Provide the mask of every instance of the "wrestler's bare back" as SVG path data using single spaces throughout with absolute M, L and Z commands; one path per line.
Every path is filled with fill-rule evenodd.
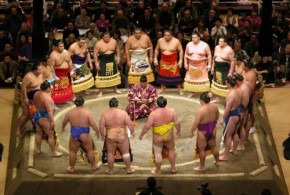
M 164 54 L 168 55 L 174 53 L 178 51 L 178 47 L 180 43 L 179 40 L 173 37 L 172 38 L 170 41 L 166 41 L 164 37 L 158 40 L 158 44 L 159 48 Z
M 48 111 L 48 108 L 50 108 L 52 112 L 54 105 L 54 104 L 53 100 L 50 95 L 49 93 L 42 91 L 40 91 L 38 92 L 34 95 L 34 104 L 36 108 L 36 109 Z
M 93 116 L 91 112 L 82 107 L 76 107 L 68 112 L 65 117 L 67 117 L 66 118 L 72 127 L 80 126 L 81 127 L 88 127 L 92 126 L 92 122 L 91 121 L 93 120 Z
M 219 111 L 217 106 L 215 104 L 207 103 L 209 104 L 205 104 L 205 105 L 198 109 L 196 117 L 199 116 L 201 120 L 200 119 L 200 124 L 202 124 L 209 123 L 213 121 L 218 120 L 219 115 Z
M 254 90 L 256 83 L 257 78 L 256 73 L 254 69 L 251 69 L 251 70 L 244 72 L 243 77 L 244 75 L 244 81 L 247 82 L 247 83 L 252 91 Z
M 32 72 L 28 72 L 24 77 L 22 81 L 22 84 L 25 88 L 26 86 L 26 92 L 28 92 L 33 89 L 39 89 L 41 84 L 44 80 L 43 74 L 36 75 L 36 74 Z
M 131 121 L 126 111 L 125 111 L 118 109 L 111 108 L 111 109 L 103 113 L 103 114 L 101 117 L 101 122 L 100 127 L 103 126 L 106 128 L 111 129 L 109 128 L 124 127 L 127 125 L 131 125 Z
M 177 116 L 175 112 L 172 108 L 157 108 L 157 109 L 151 112 L 148 118 L 148 123 L 152 124 L 152 126 L 158 126 L 166 124 L 169 124 L 171 122 L 175 122 L 173 123 L 178 124 L 179 122 Z

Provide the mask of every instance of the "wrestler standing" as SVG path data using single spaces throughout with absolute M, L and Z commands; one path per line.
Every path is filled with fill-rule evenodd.
M 218 108 L 215 104 L 211 104 L 210 101 L 210 97 L 209 97 L 207 92 L 201 94 L 200 99 L 201 108 L 199 108 L 196 112 L 194 121 L 190 132 L 190 136 L 188 137 L 192 138 L 193 137 L 193 133 L 198 127 L 197 138 L 197 146 L 199 150 L 200 165 L 197 167 L 193 169 L 197 171 L 202 171 L 206 170 L 205 163 L 206 154 L 206 150 L 207 146 L 209 146 L 215 159 L 215 165 L 219 167 L 219 152 L 216 146 L 216 137 L 217 127 L 216 129 L 217 122 L 219 118 L 219 112 Z
M 21 100 L 22 114 L 20 118 L 19 119 L 18 124 L 16 129 L 17 133 L 17 136 L 21 136 L 22 132 L 21 132 L 23 127 L 28 120 L 34 116 L 32 114 L 30 117 L 29 104 L 33 104 L 33 97 L 35 93 L 36 92 L 40 90 L 40 86 L 41 84 L 44 80 L 41 67 L 39 62 L 37 61 L 32 61 L 33 65 L 32 66 L 31 71 L 25 74 L 23 80 L 22 78 L 21 91 Z
M 155 103 L 157 99 L 158 95 L 156 90 L 155 87 L 150 84 L 147 83 L 147 79 L 146 75 L 141 75 L 140 79 L 140 83 L 136 83 L 130 90 L 128 94 L 128 99 L 129 103 L 127 107 L 126 106 L 126 110 L 132 121 L 136 119 L 148 116 L 151 112 L 157 108 L 156 104 Z
M 49 57 L 50 64 L 54 71 L 56 76 L 60 79 L 53 84 L 52 98 L 56 104 L 64 103 L 73 99 L 74 95 L 73 93 L 71 84 L 68 75 L 73 76 L 74 74 L 72 63 L 69 52 L 68 51 L 64 49 L 64 45 L 62 41 L 56 40 L 53 44 L 54 48 Z
M 154 75 L 152 70 L 151 65 L 153 61 L 153 48 L 152 43 L 150 39 L 147 35 L 143 33 L 141 29 L 137 27 L 137 28 L 134 29 L 134 33 L 128 39 L 125 45 L 125 51 L 127 59 L 127 64 L 129 69 L 128 72 L 128 83 L 130 84 L 134 84 L 138 83 L 142 74 L 144 74 L 148 77 L 148 82 L 153 82 L 154 80 Z M 149 60 L 148 57 L 148 52 L 149 54 Z
M 105 31 L 102 35 L 102 39 L 96 43 L 96 44 L 94 48 L 94 59 L 96 67 L 98 74 L 96 77 L 95 86 L 100 89 L 97 97 L 102 97 L 104 89 L 104 88 L 109 87 L 114 87 L 114 92 L 119 94 L 122 92 L 116 88 L 121 82 L 121 78 L 116 65 L 120 63 L 120 53 L 118 45 L 116 40 L 110 37 L 110 33 Z M 111 81 L 106 82 L 105 84 L 106 86 L 101 85 L 97 82 L 99 82 L 98 77 L 107 78 L 105 77 L 116 76 L 116 78 Z M 116 81 L 118 82 L 113 82 Z
M 153 148 L 155 159 L 154 159 L 156 166 L 156 170 L 154 170 L 155 174 L 161 174 L 162 154 L 163 147 L 165 147 L 168 152 L 168 156 L 171 167 L 171 173 L 173 174 L 177 172 L 177 169 L 175 165 L 175 148 L 174 135 L 173 131 L 175 125 L 176 131 L 177 129 L 176 136 L 178 139 L 180 136 L 180 129 L 181 131 L 180 123 L 177 116 L 176 112 L 171 108 L 166 108 L 167 100 L 162 96 L 157 99 L 157 104 L 159 108 L 155 110 L 150 114 L 146 123 L 145 124 L 139 137 L 140 140 L 142 140 L 143 136 L 148 132 L 151 127 L 153 128 Z
M 211 74 L 215 75 L 214 76 L 211 88 L 212 93 L 213 93 L 219 96 L 226 97 L 228 92 L 227 88 L 226 87 L 226 78 L 233 75 L 234 67 L 235 67 L 234 54 L 233 50 L 228 44 L 227 46 L 227 41 L 225 37 L 220 37 L 219 40 L 218 44 L 215 48 L 214 53 L 214 60 L 213 65 L 211 69 Z
M 223 118 L 221 121 L 222 124 L 225 123 L 225 129 L 223 134 L 224 138 L 224 142 L 225 150 L 223 154 L 224 155 L 219 156 L 219 160 L 222 161 L 228 161 L 229 159 L 229 155 L 231 148 L 232 140 L 233 142 L 233 149 L 232 151 L 234 155 L 238 154 L 237 150 L 239 138 L 238 139 L 237 128 L 239 124 L 241 116 L 242 108 L 241 106 L 242 100 L 240 93 L 235 87 L 236 86 L 236 82 L 234 78 L 229 76 L 226 80 L 227 86 L 229 90 L 229 92 L 226 98 L 226 104 L 224 112 Z
M 90 70 L 94 69 L 93 68 L 91 57 L 87 46 L 85 37 L 81 36 L 78 39 L 78 41 L 74 43 L 69 47 L 68 52 L 70 53 L 72 60 L 73 67 L 75 72 L 72 80 L 73 88 L 74 93 L 82 91 L 85 91 L 85 93 L 89 93 L 84 90 L 91 88 L 94 84 L 94 79 L 91 74 Z
M 169 30 L 165 30 L 164 33 L 164 37 L 159 39 L 156 46 L 155 50 L 154 61 L 154 65 L 157 66 L 159 65 L 158 78 L 157 76 L 156 82 L 161 85 L 161 87 L 158 93 L 163 93 L 165 90 L 165 86 L 168 85 L 177 85 L 179 95 L 183 95 L 184 93 L 181 86 L 182 82 L 182 78 L 180 73 L 180 69 L 182 68 L 183 55 L 183 51 L 182 46 L 179 40 L 174 37 L 173 36 L 171 31 Z M 161 54 L 161 58 L 160 63 L 158 63 L 158 59 L 159 51 Z
M 234 76 L 237 83 L 237 88 L 240 93 L 242 100 L 241 104 L 243 108 L 239 127 L 238 132 L 240 140 L 239 143 L 238 150 L 245 150 L 245 142 L 247 138 L 247 134 L 246 130 L 247 128 L 248 114 L 249 116 L 248 111 L 249 101 L 251 101 L 251 94 L 252 92 L 248 84 L 244 81 L 244 77 L 240 74 L 236 73 Z
M 105 172 L 108 174 L 114 174 L 114 167 L 113 169 L 114 162 L 114 155 L 117 149 L 121 152 L 124 162 L 126 166 L 126 173 L 131 174 L 135 172 L 134 168 L 130 166 L 130 157 L 129 148 L 130 148 L 128 136 L 126 132 L 126 126 L 128 127 L 132 136 L 134 136 L 134 132 L 133 123 L 126 112 L 118 108 L 118 101 L 116 98 L 112 98 L 109 102 L 110 109 L 104 112 L 101 117 L 99 123 L 100 132 L 103 140 L 105 136 L 105 146 L 107 150 L 107 160 L 109 169 Z M 106 129 L 106 133 L 104 133 L 104 129 Z
M 194 32 L 192 35 L 192 41 L 187 44 L 184 57 L 184 65 L 187 72 L 185 77 L 184 88 L 185 91 L 196 92 L 204 92 L 209 91 L 210 85 L 210 83 L 208 77 L 208 71 L 210 71 L 211 70 L 212 58 L 211 52 L 209 46 L 206 42 L 200 40 L 200 37 L 201 38 L 199 33 Z M 191 93 L 186 97 L 191 97 L 194 95 Z
M 33 117 L 33 121 L 35 122 L 36 128 L 36 132 L 35 139 L 37 154 L 41 154 L 41 145 L 43 136 L 43 132 L 47 137 L 48 143 L 51 149 L 51 156 L 54 157 L 58 157 L 62 155 L 62 153 L 57 152 L 56 147 L 55 132 L 54 127 L 55 129 L 55 124 L 53 114 L 54 107 L 54 103 L 50 93 L 51 91 L 51 86 L 49 82 L 48 81 L 44 81 L 40 86 L 41 90 L 35 93 L 34 98 L 34 102 L 36 109 L 36 111 Z
M 92 138 L 90 134 L 90 127 L 92 127 L 98 138 L 100 133 L 97 125 L 94 120 L 93 115 L 91 112 L 84 108 L 84 100 L 82 96 L 78 96 L 74 102 L 76 107 L 66 113 L 62 123 L 62 132 L 64 132 L 66 127 L 67 123 L 70 123 L 71 129 L 71 134 L 69 142 L 69 150 L 70 148 L 69 157 L 69 166 L 66 171 L 73 172 L 75 171 L 76 156 L 78 151 L 81 146 L 86 153 L 87 158 L 90 164 L 93 171 L 99 169 L 101 162 L 97 164 L 93 153 L 94 147 L 94 143 Z

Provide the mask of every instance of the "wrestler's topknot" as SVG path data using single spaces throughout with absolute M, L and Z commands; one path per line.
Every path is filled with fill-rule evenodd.
M 82 96 L 77 96 L 74 102 L 77 107 L 80 106 L 82 106 L 84 104 L 84 100 Z
M 205 92 L 201 94 L 200 99 L 204 101 L 205 103 L 209 103 L 210 101 L 209 93 L 207 92 Z
M 109 106 L 112 107 L 118 107 L 118 101 L 114 96 L 113 98 L 109 100 Z
M 157 103 L 158 107 L 164 108 L 167 104 L 167 100 L 162 96 L 161 96 L 157 99 Z
M 51 85 L 46 79 L 42 84 L 41 82 L 40 88 L 41 90 L 45 90 L 51 87 Z

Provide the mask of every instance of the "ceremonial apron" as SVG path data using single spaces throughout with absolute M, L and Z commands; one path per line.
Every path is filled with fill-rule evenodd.
M 229 72 L 230 68 L 230 64 L 227 62 L 219 62 L 215 61 L 215 67 L 214 76 L 211 88 L 211 92 L 217 95 L 222 97 L 226 97 L 229 91 L 227 88 L 226 83 L 227 76 Z
M 100 53 L 98 57 L 99 59 L 100 71 L 98 71 L 95 82 L 95 86 L 98 88 L 104 88 L 116 86 L 120 84 L 121 82 L 121 78 L 118 70 L 117 69 L 116 63 L 115 60 L 115 53 L 108 54 L 102 53 Z
M 131 84 L 135 84 L 140 82 L 140 76 L 143 74 L 147 76 L 147 80 L 148 82 L 152 82 L 155 80 L 153 72 L 150 64 L 148 58 L 148 50 L 150 49 L 139 49 L 135 50 L 129 50 L 129 51 L 131 58 L 131 63 L 128 75 L 128 83 Z

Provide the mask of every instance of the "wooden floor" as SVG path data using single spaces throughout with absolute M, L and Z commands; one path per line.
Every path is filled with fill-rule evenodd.
M 289 195 L 290 193 L 290 167 L 289 165 L 290 161 L 285 160 L 283 156 L 283 148 L 282 143 L 287 137 L 290 132 L 290 118 L 288 113 L 290 110 L 290 102 L 288 98 L 290 97 L 290 88 L 277 88 L 275 89 L 265 89 L 265 101 L 264 101 L 267 113 L 272 130 L 272 132 L 280 161 L 287 186 Z M 5 180 L 6 176 L 6 172 L 8 160 L 9 146 L 11 126 L 11 121 L 14 99 L 14 90 L 8 90 L 0 89 L 0 122 L 1 126 L 0 133 L 0 141 L 4 146 L 4 151 L 2 161 L 0 164 L 0 195 L 4 195 Z

